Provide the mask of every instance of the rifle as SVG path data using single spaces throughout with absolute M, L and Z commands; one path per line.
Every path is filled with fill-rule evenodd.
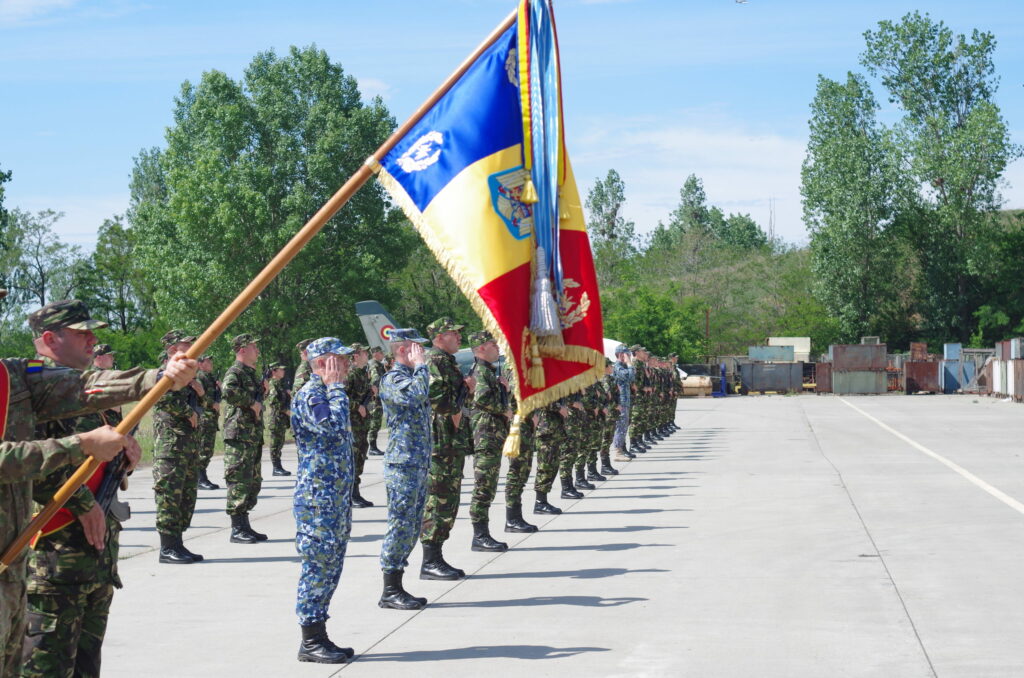
M 128 462 L 125 454 L 122 450 L 107 466 L 102 481 L 94 496 L 97 503 L 105 514 L 109 514 L 120 522 L 127 520 L 130 516 L 130 509 L 126 503 L 120 502 L 115 502 L 118 490 L 127 474 L 127 466 Z

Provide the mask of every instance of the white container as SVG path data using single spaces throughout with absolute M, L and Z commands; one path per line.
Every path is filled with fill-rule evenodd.
M 1004 371 L 1002 367 L 1004 361 L 998 360 L 993 360 L 992 365 L 992 395 L 1002 395 L 1003 391 L 1002 387 L 1004 382 L 1003 377 Z

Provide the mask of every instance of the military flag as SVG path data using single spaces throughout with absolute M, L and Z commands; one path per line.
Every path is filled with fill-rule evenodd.
M 514 23 L 479 55 L 459 79 L 378 162 L 370 162 L 381 183 L 414 224 L 423 239 L 462 290 L 514 369 L 518 417 L 588 385 L 603 375 L 604 361 L 599 293 L 579 195 L 565 148 L 558 46 L 550 0 L 521 0 Z M 515 422 L 505 452 L 514 456 L 519 442 Z

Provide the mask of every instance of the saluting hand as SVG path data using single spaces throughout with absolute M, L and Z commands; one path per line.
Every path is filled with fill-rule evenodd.
M 418 343 L 413 343 L 409 350 L 408 356 L 410 361 L 415 368 L 426 363 L 426 355 L 423 346 Z
M 339 383 L 343 380 L 343 372 L 341 364 L 342 358 L 333 354 L 326 357 L 324 371 L 322 378 L 325 384 L 328 385 Z

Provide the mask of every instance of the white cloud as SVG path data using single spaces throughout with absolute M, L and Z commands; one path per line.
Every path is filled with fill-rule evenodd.
M 80 245 L 86 253 L 95 247 L 98 229 L 105 220 L 124 213 L 129 203 L 129 194 L 92 195 L 88 194 L 64 194 L 57 196 L 19 195 L 16 191 L 16 184 L 12 183 L 5 199 L 5 206 L 11 208 L 16 207 L 26 211 L 33 212 L 49 209 L 66 214 L 54 226 L 54 230 L 63 242 L 72 245 Z
M 56 11 L 69 8 L 76 4 L 80 0 L 0 0 L 0 26 L 11 26 L 42 18 L 46 15 Z
M 376 96 L 380 96 L 385 101 L 389 99 L 394 88 L 389 84 L 381 80 L 373 78 L 357 78 L 359 88 L 364 100 L 369 100 Z

